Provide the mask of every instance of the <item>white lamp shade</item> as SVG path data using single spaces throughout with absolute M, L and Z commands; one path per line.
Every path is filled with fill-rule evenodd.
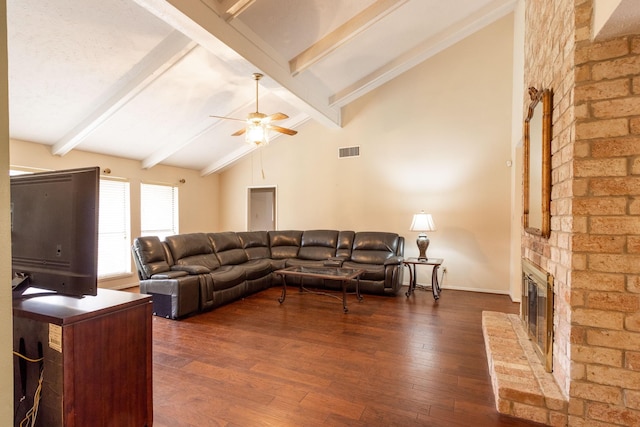
M 269 143 L 268 130 L 265 124 L 259 121 L 252 121 L 248 124 L 245 135 L 245 140 L 248 144 L 253 145 L 265 145 Z
M 423 231 L 421 232 L 430 231 L 435 231 L 436 227 L 431 214 L 428 214 L 423 212 L 414 215 L 410 228 L 410 231 Z

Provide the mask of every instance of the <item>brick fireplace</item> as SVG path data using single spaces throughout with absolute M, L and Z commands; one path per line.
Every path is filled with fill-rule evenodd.
M 553 426 L 566 426 L 568 422 L 568 399 L 558 385 L 552 373 L 553 346 L 554 302 L 553 276 L 527 259 L 522 259 L 522 298 L 520 315 L 491 312 L 483 312 L 482 327 L 497 411 L 501 413 Z
M 552 372 L 553 348 L 553 316 L 554 308 L 553 285 L 553 277 L 539 267 L 524 258 L 522 264 L 522 284 L 521 307 L 521 315 L 524 327 L 542 364 L 547 372 Z
M 524 85 L 554 90 L 552 155 L 551 236 L 547 239 L 522 232 L 522 256 L 554 276 L 553 378 L 567 399 L 565 421 L 561 416 L 563 409 L 553 412 L 557 417 L 542 422 L 554 425 L 584 426 L 592 425 L 634 426 L 640 423 L 640 34 L 592 41 L 594 0 L 525 1 Z M 512 400 L 509 407 L 518 409 L 516 416 L 538 420 L 538 407 Z M 541 402 L 520 391 L 516 393 L 501 392 L 506 396 L 531 397 L 530 402 Z M 496 323 L 501 316 L 487 314 L 488 323 Z M 518 336 L 518 326 L 511 321 L 514 336 Z M 529 102 L 524 96 L 523 106 Z M 522 361 L 522 356 L 511 356 Z

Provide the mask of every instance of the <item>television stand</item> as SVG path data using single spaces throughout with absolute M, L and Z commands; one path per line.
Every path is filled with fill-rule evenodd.
M 152 311 L 151 296 L 104 289 L 98 289 L 98 296 L 86 296 L 80 299 L 57 294 L 43 295 L 39 298 L 13 299 L 13 349 L 32 359 L 42 356 L 43 380 L 36 426 L 99 426 L 139 427 L 152 425 L 152 352 L 151 329 Z M 31 406 L 40 375 L 40 363 L 23 363 L 21 373 L 19 358 L 14 356 L 14 400 L 16 419 L 20 420 Z

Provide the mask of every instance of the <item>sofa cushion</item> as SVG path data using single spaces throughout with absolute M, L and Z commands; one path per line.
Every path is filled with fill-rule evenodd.
M 170 270 L 170 266 L 165 257 L 165 251 L 162 243 L 157 236 L 145 236 L 136 238 L 133 243 L 132 248 L 134 259 L 141 274 L 141 279 L 147 279 L 156 274 L 166 272 Z
M 355 231 L 340 231 L 338 235 L 338 239 L 336 251 L 336 257 L 342 257 L 348 258 L 350 257 L 354 239 L 355 235 Z
M 386 259 L 395 256 L 398 248 L 399 240 L 398 235 L 394 233 L 376 232 L 359 232 L 355 234 L 351 257 L 351 261 L 366 264 L 383 264 Z
M 271 260 L 266 258 L 261 259 L 257 259 L 248 261 L 245 263 L 235 266 L 235 267 L 243 270 L 245 274 L 247 280 L 253 280 L 261 278 L 269 275 L 272 271 Z
M 213 249 L 205 233 L 189 233 L 187 234 L 173 235 L 165 238 L 165 241 L 170 250 L 175 261 L 184 258 L 195 255 L 208 254 L 213 253 Z
M 205 233 L 190 233 L 185 234 L 169 236 L 165 238 L 165 242 L 171 253 L 176 265 L 197 265 L 206 267 L 209 270 L 214 270 L 221 265 L 213 251 L 210 241 Z
M 332 230 L 311 230 L 307 231 L 304 231 L 302 235 L 300 248 L 296 257 L 305 260 L 325 260 L 334 256 L 335 256 L 338 237 L 338 231 Z
M 271 258 L 271 252 L 269 248 L 269 237 L 267 231 L 247 231 L 237 233 L 240 240 L 249 260 Z
M 219 233 L 209 233 L 208 237 L 211 243 L 221 265 L 234 265 L 241 264 L 248 261 L 248 257 L 237 234 L 233 232 L 221 232 Z
M 268 231 L 271 253 L 271 258 L 276 259 L 294 258 L 297 256 L 301 243 L 302 235 L 302 231 L 291 230 L 281 231 Z
M 216 291 L 232 288 L 241 284 L 245 281 L 246 277 L 243 269 L 232 266 L 221 266 L 221 267 L 210 273 L 209 274 L 213 281 L 213 290 Z
M 165 271 L 167 272 L 156 273 L 149 278 L 154 279 L 173 279 L 181 277 L 184 277 L 189 275 L 189 273 L 185 271 Z
M 220 267 L 220 265 L 217 258 L 216 258 L 215 254 L 206 254 L 204 255 L 197 255 L 181 259 L 176 261 L 176 265 L 189 266 L 200 266 L 205 267 L 207 271 L 212 271 Z M 199 270 L 198 268 L 193 270 Z
M 192 275 L 205 274 L 211 271 L 210 269 L 202 265 L 194 264 L 187 264 L 183 265 L 175 265 L 171 267 L 174 272 L 183 272 Z
M 381 281 L 385 280 L 385 266 L 380 264 L 362 263 L 355 262 L 351 261 L 345 261 L 342 266 L 343 268 L 358 269 L 362 269 L 366 271 L 360 276 L 361 281 L 362 280 Z

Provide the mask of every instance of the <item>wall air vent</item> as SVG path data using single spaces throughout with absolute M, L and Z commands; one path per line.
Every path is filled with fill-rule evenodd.
M 339 148 L 339 158 L 355 157 L 359 157 L 360 155 L 360 147 L 358 146 L 354 146 L 352 147 L 347 147 Z

